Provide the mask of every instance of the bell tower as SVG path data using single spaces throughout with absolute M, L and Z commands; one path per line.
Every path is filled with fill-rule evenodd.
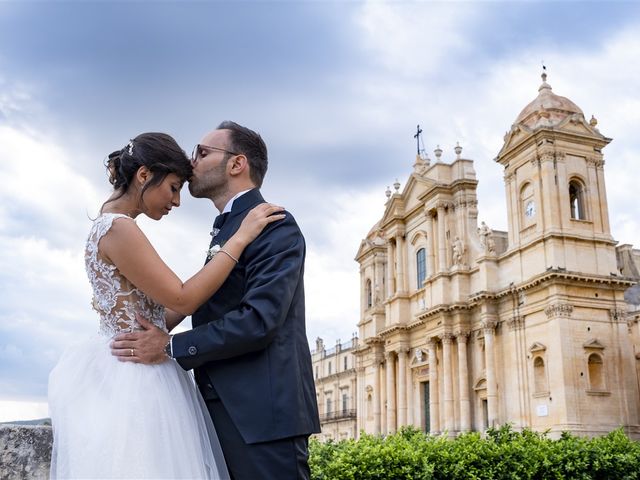
M 495 160 L 503 166 L 507 205 L 509 231 L 508 235 L 509 251 L 519 250 L 525 261 L 531 261 L 544 271 L 550 268 L 603 275 L 616 271 L 615 242 L 611 236 L 604 179 L 604 162 L 602 150 L 611 140 L 601 134 L 597 127 L 597 120 L 593 117 L 587 122 L 581 109 L 570 100 L 553 92 L 545 72 L 536 98 L 523 109 L 504 138 L 504 145 Z

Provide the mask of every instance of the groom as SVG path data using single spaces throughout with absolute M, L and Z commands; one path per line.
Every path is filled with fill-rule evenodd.
M 136 353 L 143 363 L 157 363 L 165 345 L 169 343 L 168 353 L 185 369 L 194 369 L 196 380 L 214 422 L 229 470 L 234 480 L 278 479 L 308 479 L 310 475 L 308 463 L 308 436 L 320 430 L 309 348 L 306 336 L 303 276 L 305 252 L 305 241 L 293 217 L 288 212 L 286 218 L 271 224 L 246 248 L 237 265 L 219 290 L 192 315 L 193 330 L 170 336 L 152 325 L 144 331 L 117 337 L 113 353 L 117 354 L 118 340 L 134 338 Z M 259 134 L 234 122 L 224 121 L 195 147 L 192 161 L 194 169 L 188 188 L 194 197 L 211 199 L 221 213 L 214 225 L 210 247 L 221 246 L 233 235 L 250 209 L 264 200 L 259 190 L 267 169 L 267 148 Z

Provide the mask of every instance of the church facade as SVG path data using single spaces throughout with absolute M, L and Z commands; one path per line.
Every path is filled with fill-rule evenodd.
M 483 222 L 478 226 L 477 180 L 472 160 L 462 158 L 460 146 L 455 149 L 457 157 L 452 163 L 442 162 L 439 148 L 434 162 L 418 156 L 403 191 L 389 192 L 383 215 L 361 243 L 356 257 L 361 271 L 361 317 L 358 324 L 360 340 L 355 348 L 356 431 L 378 434 L 392 433 L 404 425 L 415 425 L 427 432 L 455 434 L 510 423 L 517 429 L 528 427 L 556 435 L 565 430 L 584 435 L 600 435 L 622 426 L 632 437 L 640 437 L 640 396 L 639 381 L 640 335 L 637 314 L 629 312 L 623 293 L 638 281 L 640 253 L 628 245 L 618 246 L 611 234 L 605 188 L 603 148 L 612 140 L 601 134 L 593 117 L 587 122 L 581 109 L 568 99 L 554 94 L 544 75 L 537 97 L 522 110 L 505 138 L 496 161 L 503 166 L 508 232 L 494 231 Z

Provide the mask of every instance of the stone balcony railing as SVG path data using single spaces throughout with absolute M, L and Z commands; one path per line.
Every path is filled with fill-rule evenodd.
M 0 425 L 0 480 L 33 480 L 48 479 L 51 455 L 52 437 L 52 430 L 50 426 L 27 426 L 6 424 L 8 425 Z

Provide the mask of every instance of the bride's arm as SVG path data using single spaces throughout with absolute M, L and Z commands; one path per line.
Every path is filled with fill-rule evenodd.
M 226 243 L 223 249 L 230 255 L 220 252 L 199 271 L 184 283 L 179 278 L 163 261 L 135 222 L 116 218 L 111 229 L 100 241 L 100 252 L 117 267 L 122 275 L 155 301 L 182 315 L 189 315 L 193 312 L 220 287 L 237 262 L 230 257 L 239 258 L 245 248 L 263 229 L 266 225 L 285 216 L 280 214 L 271 215 L 283 209 L 269 204 L 261 204 L 249 213 L 238 231 Z M 253 217 L 246 223 L 248 217 Z
M 165 320 L 166 326 L 169 332 L 170 332 L 186 318 L 186 316 L 165 307 Z

